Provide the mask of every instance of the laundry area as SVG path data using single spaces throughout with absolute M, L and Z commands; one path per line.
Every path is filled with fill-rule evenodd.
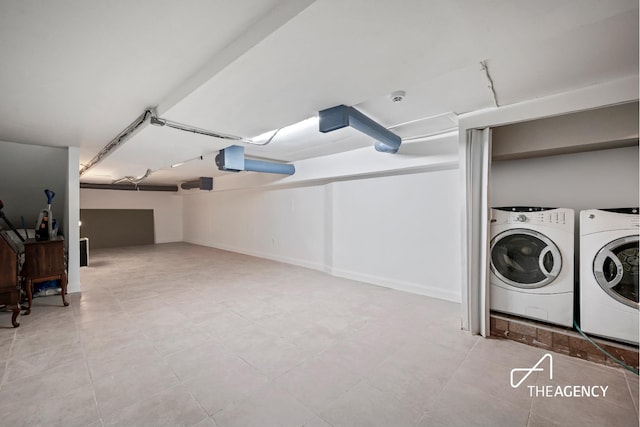
M 493 134 L 494 155 L 491 172 L 492 205 L 498 206 L 491 211 L 491 309 L 497 314 L 494 335 L 507 335 L 509 318 L 499 316 L 505 314 L 536 321 L 528 324 L 541 326 L 545 339 L 539 340 L 536 333 L 525 335 L 510 334 L 512 339 L 531 343 L 536 339 L 541 346 L 601 363 L 615 364 L 613 359 L 593 346 L 586 346 L 579 332 L 606 339 L 598 342 L 624 364 L 637 368 L 638 323 L 635 256 L 637 252 L 638 230 L 638 182 L 627 179 L 638 174 L 638 145 L 633 141 L 624 142 L 624 136 L 635 129 L 638 115 L 637 106 L 630 105 L 601 109 L 549 119 L 497 128 Z M 516 139 L 527 152 L 517 153 L 508 141 Z M 555 139 L 555 148 L 550 151 L 540 139 Z M 561 328 L 547 328 L 550 324 Z M 589 130 L 593 126 L 597 132 Z
M 0 411 L 7 426 L 315 426 L 638 426 L 639 252 L 640 201 L 638 3 L 630 0 L 496 1 L 269 0 L 160 2 L 148 0 L 108 3 L 67 0 L 57 2 L 11 1 L 0 4 L 0 285 Z

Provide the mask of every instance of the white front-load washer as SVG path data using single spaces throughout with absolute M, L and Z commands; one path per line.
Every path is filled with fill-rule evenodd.
M 565 208 L 518 207 L 493 208 L 490 226 L 490 306 L 492 310 L 569 327 L 573 327 L 574 281 L 574 210 Z
M 639 294 L 638 290 L 639 262 L 639 228 L 640 220 L 637 207 L 606 210 L 595 209 L 580 211 L 580 318 L 581 328 L 584 332 L 636 344 L 639 342 Z

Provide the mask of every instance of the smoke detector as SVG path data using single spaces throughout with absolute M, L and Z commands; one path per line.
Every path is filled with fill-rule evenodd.
M 396 91 L 392 93 L 391 92 L 390 97 L 391 101 L 395 103 L 402 102 L 404 99 L 406 95 L 406 92 L 404 91 Z

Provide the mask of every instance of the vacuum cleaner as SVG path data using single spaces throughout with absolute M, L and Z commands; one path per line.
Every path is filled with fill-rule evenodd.
M 36 225 L 35 237 L 37 241 L 46 241 L 51 239 L 55 234 L 54 221 L 52 217 L 51 208 L 51 204 L 55 194 L 52 190 L 46 189 L 44 191 L 47 198 L 47 208 L 42 210 L 39 215 Z

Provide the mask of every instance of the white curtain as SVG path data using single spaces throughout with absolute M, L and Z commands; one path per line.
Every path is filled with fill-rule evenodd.
M 473 333 L 488 336 L 490 332 L 489 315 L 489 271 L 488 267 L 489 245 L 489 224 L 490 218 L 489 195 L 489 174 L 491 162 L 491 131 L 489 127 L 484 129 L 471 129 L 467 131 L 466 140 L 461 153 L 464 159 L 464 169 L 463 173 L 465 193 L 463 203 L 463 249 L 463 277 L 463 327 Z

